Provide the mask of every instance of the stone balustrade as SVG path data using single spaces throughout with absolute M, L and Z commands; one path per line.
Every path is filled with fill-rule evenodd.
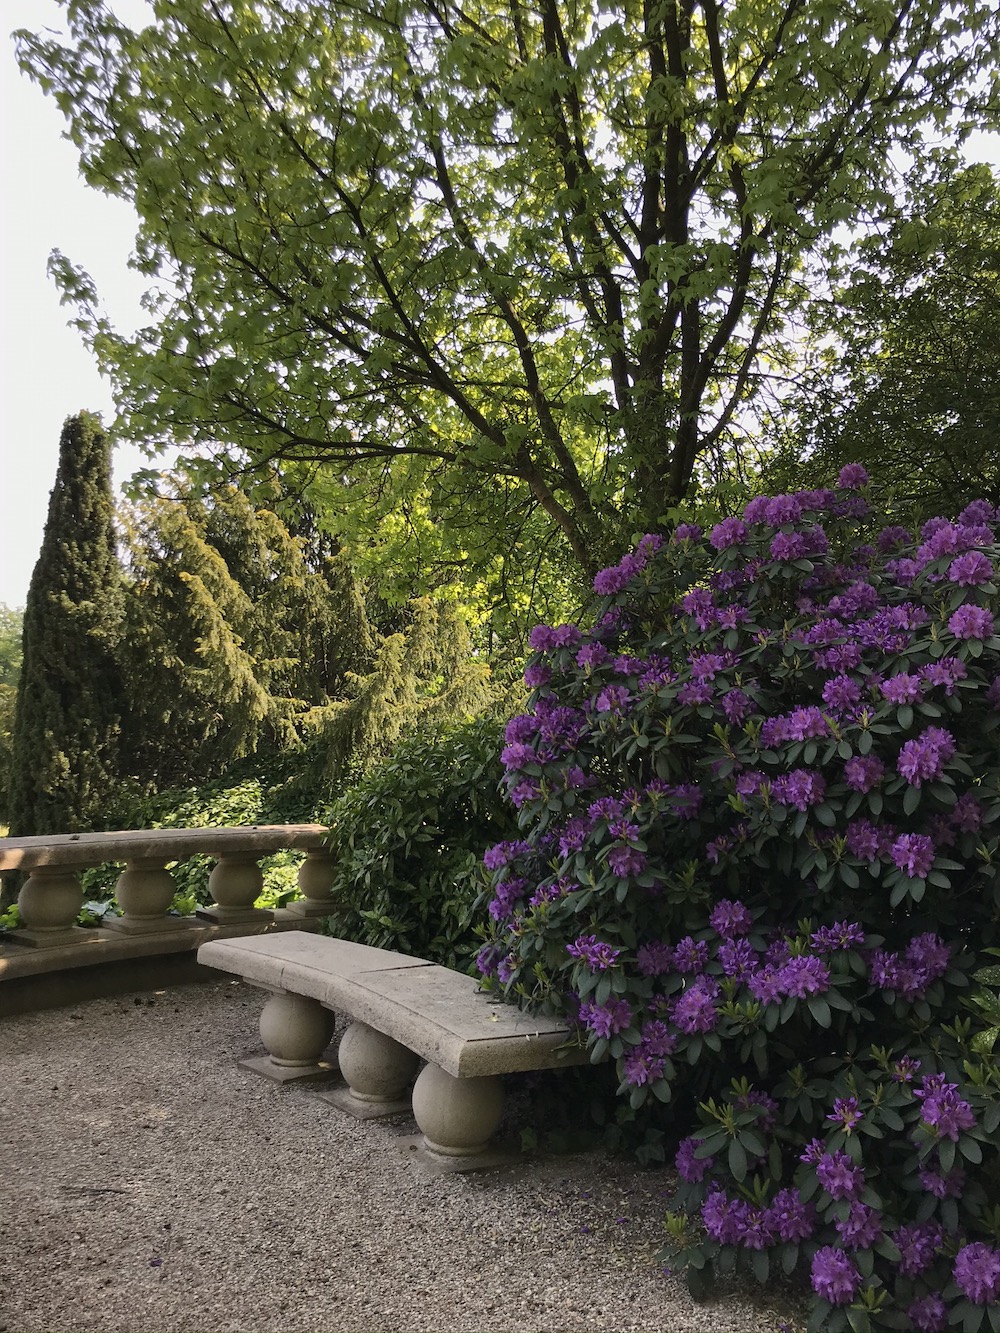
M 35 992 L 41 975 L 84 968 L 91 972 L 108 970 L 101 966 L 146 959 L 152 964 L 157 955 L 194 954 L 208 940 L 286 929 L 314 929 L 331 910 L 335 862 L 323 843 L 327 830 L 320 824 L 121 831 L 0 839 L 0 872 L 28 871 L 17 898 L 22 925 L 0 936 L 0 983 L 22 983 Z M 264 886 L 260 860 L 286 848 L 306 853 L 297 875 L 303 897 L 274 912 L 254 906 Z M 99 927 L 79 927 L 76 922 L 85 898 L 79 877 L 82 870 L 107 863 L 123 864 L 114 892 L 121 915 L 108 915 Z M 191 857 L 206 854 L 216 861 L 208 879 L 213 901 L 190 918 L 168 914 L 177 888 L 170 867 Z M 13 990 L 8 985 L 0 995 L 0 1012 L 9 1011 Z M 68 976 L 59 994 L 72 992 Z M 108 993 L 115 989 L 108 974 Z M 17 1007 L 30 1003 L 28 994 Z

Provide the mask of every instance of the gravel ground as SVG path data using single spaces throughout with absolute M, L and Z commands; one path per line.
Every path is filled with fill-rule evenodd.
M 591 1153 L 521 1161 L 511 1168 L 467 1175 L 428 1175 L 399 1142 L 416 1128 L 411 1120 L 358 1123 L 298 1087 L 280 1086 L 235 1067 L 236 1059 L 261 1050 L 256 1025 L 263 996 L 239 982 L 223 981 L 4 1020 L 0 1029 L 0 1105 L 5 1133 L 0 1208 L 0 1333 L 549 1333 L 712 1331 L 716 1333 L 779 1333 L 793 1317 L 782 1292 L 767 1306 L 738 1293 L 696 1306 L 681 1279 L 664 1274 L 654 1260 L 671 1176 Z

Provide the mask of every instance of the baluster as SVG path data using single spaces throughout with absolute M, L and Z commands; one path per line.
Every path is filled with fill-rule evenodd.
M 134 858 L 128 861 L 116 884 L 115 897 L 123 913 L 121 917 L 105 917 L 103 924 L 106 928 L 129 934 L 147 934 L 170 930 L 186 929 L 188 923 L 166 914 L 176 891 L 174 879 L 161 858 Z
M 9 937 L 12 941 L 36 947 L 49 947 L 93 941 L 98 937 L 99 932 L 74 925 L 83 903 L 83 893 L 78 874 L 68 866 L 45 865 L 33 868 L 18 894 L 18 903 L 24 927 L 12 932 Z
M 212 905 L 198 910 L 197 916 L 223 924 L 254 921 L 263 923 L 274 919 L 273 912 L 252 906 L 263 890 L 263 875 L 257 860 L 258 853 L 234 853 L 221 854 L 209 877 L 209 888 L 213 896 Z
M 297 881 L 304 897 L 288 904 L 285 910 L 293 915 L 306 918 L 323 917 L 330 915 L 334 905 L 332 890 L 335 874 L 336 861 L 332 854 L 323 849 L 311 849 L 298 869 Z

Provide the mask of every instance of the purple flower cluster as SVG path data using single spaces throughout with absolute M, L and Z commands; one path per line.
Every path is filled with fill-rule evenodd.
M 950 949 L 934 932 L 927 932 L 912 938 L 902 954 L 878 949 L 873 950 L 869 959 L 869 976 L 873 984 L 883 990 L 893 991 L 908 1001 L 923 999 L 929 986 L 944 975 L 949 965 Z
M 853 1300 L 861 1284 L 861 1274 L 852 1260 L 843 1250 L 829 1246 L 824 1246 L 816 1251 L 811 1264 L 811 1284 L 816 1294 L 834 1306 L 845 1305 Z
M 797 1190 L 787 1188 L 777 1192 L 770 1206 L 760 1209 L 740 1199 L 730 1198 L 722 1189 L 713 1189 L 702 1204 L 701 1215 L 706 1231 L 713 1240 L 726 1245 L 740 1245 L 751 1250 L 763 1249 L 779 1240 L 785 1242 L 795 1242 L 808 1239 L 814 1232 L 816 1224 L 816 1211 L 814 1205 L 803 1201 Z M 685 1150 L 684 1161 L 694 1163 L 693 1149 Z
M 970 1104 L 958 1095 L 958 1085 L 944 1082 L 944 1075 L 939 1074 L 925 1077 L 920 1087 L 914 1089 L 914 1096 L 922 1102 L 921 1121 L 939 1139 L 946 1138 L 957 1143 L 962 1131 L 974 1128 L 976 1121 Z
M 910 785 L 918 788 L 926 781 L 931 781 L 941 777 L 946 765 L 954 756 L 957 748 L 954 736 L 948 730 L 938 727 L 929 727 L 918 737 L 908 741 L 901 748 L 897 763 L 897 769 Z
M 622 950 L 600 940 L 594 935 L 578 937 L 572 944 L 567 945 L 567 953 L 583 962 L 592 972 L 605 971 L 614 966 L 621 954 Z
M 954 1280 L 968 1300 L 974 1304 L 984 1305 L 995 1303 L 1000 1295 L 1000 1251 L 982 1242 L 974 1242 L 961 1247 L 955 1258 L 953 1268 Z

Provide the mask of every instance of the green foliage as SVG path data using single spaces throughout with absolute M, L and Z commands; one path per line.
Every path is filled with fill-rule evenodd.
M 487 718 L 402 742 L 387 759 L 342 794 L 330 812 L 331 833 L 328 844 L 338 859 L 333 893 L 339 907 L 325 926 L 330 934 L 431 959 L 446 966 L 469 970 L 475 943 L 473 904 L 482 888 L 481 857 L 489 842 L 512 831 L 513 821 L 500 797 L 499 726 Z
M 329 789 L 351 765 L 362 766 L 387 751 L 405 731 L 475 714 L 491 696 L 490 669 L 474 656 L 463 608 L 452 600 L 423 598 L 394 609 L 385 619 L 385 634 L 370 620 L 364 593 L 343 556 L 314 533 L 296 536 L 289 525 L 309 526 L 275 482 L 269 509 L 228 485 L 203 498 L 179 487 L 170 497 L 134 506 L 126 513 L 130 578 L 121 651 L 131 701 L 124 736 L 129 775 L 138 788 L 203 782 L 232 772 L 234 764 L 251 759 L 253 770 L 265 776 L 282 754 L 297 754 L 302 790 Z
M 31 579 L 23 623 L 23 663 L 15 707 L 9 795 L 9 824 L 13 836 L 105 828 L 106 801 L 117 777 L 122 686 L 117 657 L 122 615 L 121 571 L 117 560 L 110 477 L 110 446 L 97 417 L 83 413 L 66 421 L 61 438 L 58 470 L 50 501 L 41 551 Z
M 862 0 L 850 8 L 816 3 L 571 5 L 552 0 L 526 7 L 486 0 L 447 10 L 423 0 L 379 0 L 365 7 L 173 0 L 142 33 L 131 31 L 99 3 L 67 4 L 69 39 L 19 34 L 20 62 L 66 113 L 88 182 L 134 203 L 140 217 L 137 268 L 164 281 L 150 297 L 151 323 L 129 338 L 101 315 L 93 282 L 57 253 L 51 267 L 116 389 L 122 432 L 155 448 L 180 438 L 207 475 L 283 459 L 316 495 L 356 562 L 395 599 L 454 582 L 521 615 L 536 586 L 571 588 L 636 526 L 653 527 L 685 495 L 698 459 L 744 435 L 745 406 L 764 379 L 795 361 L 790 326 L 837 257 L 843 226 L 893 214 L 900 156 L 925 166 L 930 147 L 988 116 L 996 76 L 999 16 L 986 0 Z
M 171 789 L 156 793 L 121 793 L 109 812 L 115 828 L 207 828 L 261 824 L 316 822 L 317 793 L 305 790 L 292 771 L 278 781 L 282 765 L 275 764 L 269 782 L 256 776 L 239 781 L 223 779 L 195 788 Z M 178 889 L 171 909 L 185 916 L 211 901 L 207 880 L 215 861 L 202 854 L 170 867 Z M 280 906 L 297 893 L 296 872 L 302 856 L 286 849 L 260 861 L 265 883 L 259 905 L 269 907 Z M 121 865 L 106 863 L 83 872 L 81 882 L 93 916 L 93 904 L 107 904 L 112 898 Z M 293 766 L 290 756 L 284 766 L 291 771 Z
M 891 489 L 894 510 L 905 523 L 959 508 L 970 493 L 1000 502 L 1000 468 L 994 442 L 1000 429 L 1000 180 L 991 168 L 981 165 L 942 173 L 932 186 L 916 185 L 910 190 L 900 218 L 880 236 L 863 245 L 849 277 L 814 314 L 813 340 L 820 350 L 792 396 L 784 396 L 773 434 L 784 443 L 767 473 L 766 484 L 781 490 L 815 484 L 849 461 L 877 462 L 881 484 Z
M 0 685 L 16 688 L 20 675 L 22 660 L 23 611 L 13 610 L 0 602 Z

